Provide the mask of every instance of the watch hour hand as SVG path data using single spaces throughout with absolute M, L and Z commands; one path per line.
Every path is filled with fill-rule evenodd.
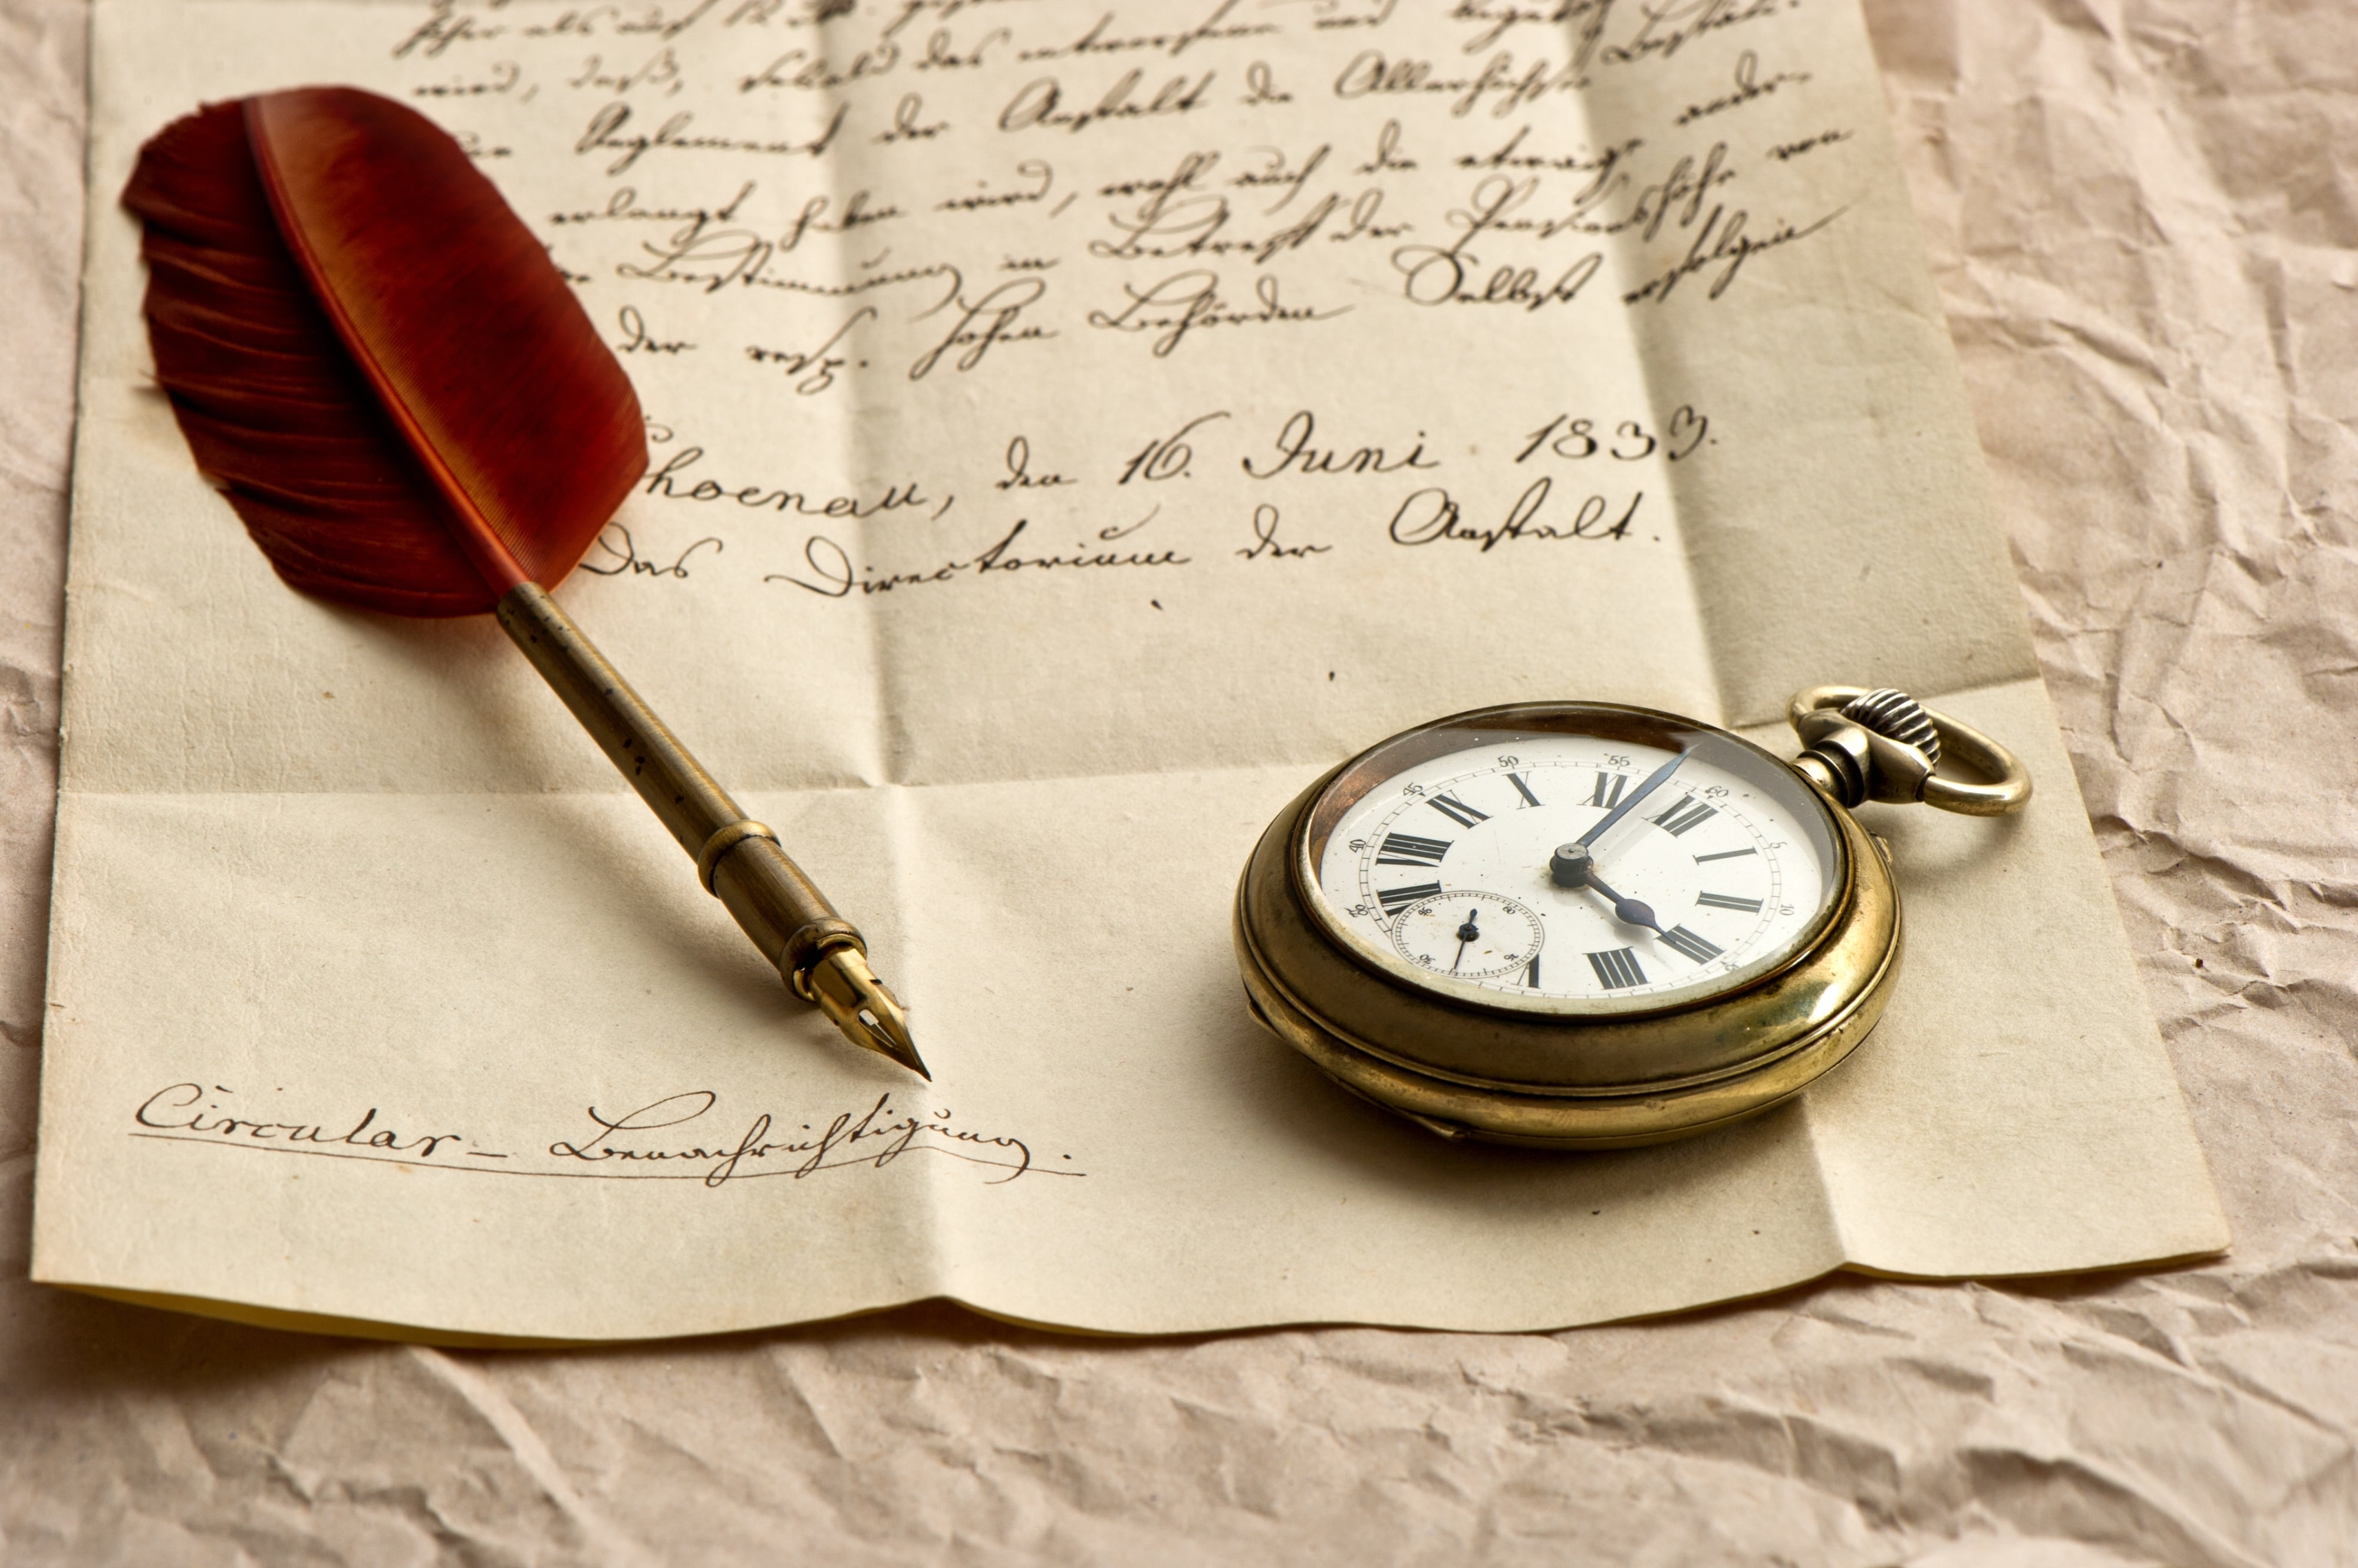
M 1585 887 L 1598 893 L 1612 904 L 1615 917 L 1623 923 L 1650 928 L 1659 935 L 1666 935 L 1651 907 L 1645 903 L 1621 895 L 1601 881 L 1595 872 L 1593 858 L 1585 843 L 1576 842 L 1558 847 L 1550 860 L 1550 877 L 1557 885 L 1571 888 Z M 1667 772 L 1649 783 L 1657 783 Z
M 1666 935 L 1650 905 L 1642 902 L 1619 895 L 1592 874 L 1588 885 L 1613 903 L 1615 918 L 1623 923 L 1650 928 L 1659 935 Z
M 1682 752 L 1653 772 L 1616 807 L 1581 836 L 1576 842 L 1583 847 L 1592 845 L 1641 803 L 1671 776 L 1685 761 L 1687 752 Z

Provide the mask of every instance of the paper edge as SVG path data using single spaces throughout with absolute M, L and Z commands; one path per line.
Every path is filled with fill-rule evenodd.
M 48 1287 L 137 1307 L 178 1313 L 271 1331 L 458 1349 L 524 1352 L 687 1343 L 761 1334 L 819 1329 L 939 1303 L 1017 1329 L 1063 1337 L 1141 1343 L 1186 1341 L 1251 1334 L 1337 1329 L 1455 1336 L 1545 1335 L 1617 1325 L 1665 1323 L 1819 1289 L 1844 1274 L 1898 1283 L 1935 1284 L 2160 1276 L 2220 1258 L 2229 1249 L 2223 1246 L 2169 1256 L 2050 1270 L 1954 1275 L 1917 1274 L 1849 1261 L 1790 1282 L 1668 1309 L 1615 1316 L 1512 1326 L 1457 1326 L 1356 1318 L 1310 1318 L 1188 1328 L 1121 1329 L 1050 1321 L 1002 1311 L 952 1294 L 934 1294 L 823 1316 L 628 1338 L 576 1338 L 503 1335 L 258 1306 L 220 1299 L 49 1280 L 35 1281 Z

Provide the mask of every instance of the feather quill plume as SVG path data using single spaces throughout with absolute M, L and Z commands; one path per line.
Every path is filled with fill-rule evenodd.
M 632 386 L 544 249 L 449 135 L 407 107 L 351 88 L 308 88 L 209 107 L 168 127 L 146 146 L 123 200 L 146 223 L 146 311 L 158 375 L 193 450 L 286 580 L 308 593 L 396 615 L 483 614 L 520 582 L 553 587 L 579 559 L 647 466 L 643 418 Z
M 123 201 L 142 221 L 149 281 L 144 306 L 157 373 L 200 469 L 214 480 L 284 580 L 302 591 L 363 609 L 425 618 L 492 612 L 697 862 L 699 875 L 799 995 L 818 1005 L 852 1042 L 925 1074 L 899 1003 L 866 966 L 864 942 L 784 853 L 770 828 L 748 819 L 546 593 L 568 573 L 648 466 L 642 414 L 629 381 L 541 244 L 449 136 L 406 106 L 355 89 L 315 86 L 209 106 L 166 127 L 145 146 Z

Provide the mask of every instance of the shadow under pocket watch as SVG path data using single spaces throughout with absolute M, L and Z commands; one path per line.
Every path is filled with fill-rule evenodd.
M 1251 1011 L 1345 1087 L 1445 1136 L 1566 1148 L 1613 1148 L 1687 1136 L 1758 1113 L 1794 1095 L 1852 1052 L 1878 1021 L 1902 955 L 1901 917 L 1885 847 L 1850 815 L 1862 801 L 1918 802 L 1974 816 L 2017 811 L 2030 795 L 2028 774 L 2002 745 L 1897 691 L 1824 686 L 1798 694 L 1788 714 L 1806 750 L 1790 763 L 1726 730 L 1668 713 L 1596 702 L 1526 703 L 1462 713 L 1392 736 L 1344 763 L 1291 803 L 1261 837 L 1238 885 L 1234 934 Z M 1944 756 L 1983 777 L 1971 783 L 1938 771 Z

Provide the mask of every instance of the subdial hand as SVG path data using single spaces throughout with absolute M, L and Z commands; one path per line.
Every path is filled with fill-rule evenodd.
M 1481 934 L 1476 924 L 1477 909 L 1469 909 L 1467 918 L 1456 930 L 1458 944 L 1457 953 L 1452 966 L 1452 972 L 1455 973 L 1462 963 L 1466 947 L 1469 943 L 1479 939 Z

